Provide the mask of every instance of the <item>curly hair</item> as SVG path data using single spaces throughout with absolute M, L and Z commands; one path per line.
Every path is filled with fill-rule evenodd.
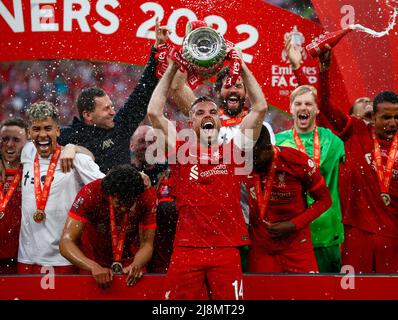
M 36 120 L 43 120 L 47 118 L 51 118 L 57 123 L 59 123 L 60 115 L 58 109 L 50 102 L 45 101 L 41 101 L 30 105 L 26 112 L 26 114 L 29 124 Z
M 140 173 L 135 168 L 130 165 L 118 165 L 111 169 L 107 174 L 102 180 L 101 185 L 102 191 L 107 195 L 113 196 L 117 196 L 121 202 L 129 202 L 137 198 L 140 194 L 144 192 L 145 188 L 143 179 Z

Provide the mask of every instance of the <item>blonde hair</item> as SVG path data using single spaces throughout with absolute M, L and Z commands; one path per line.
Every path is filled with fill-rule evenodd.
M 315 102 L 317 99 L 317 91 L 315 87 L 310 85 L 303 85 L 298 87 L 291 93 L 290 98 L 290 104 L 293 104 L 294 100 L 299 96 L 304 94 L 308 92 L 312 93 L 312 96 L 313 94 Z

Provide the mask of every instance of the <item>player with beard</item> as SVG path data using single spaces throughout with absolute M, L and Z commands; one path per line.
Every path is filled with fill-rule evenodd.
M 238 168 L 225 151 L 233 150 L 240 154 L 242 150 L 249 151 L 253 148 L 253 140 L 258 137 L 265 114 L 268 108 L 261 88 L 245 64 L 242 65 L 242 77 L 252 104 L 251 110 L 243 120 L 238 133 L 229 144 L 219 145 L 218 139 L 221 122 L 217 105 L 208 97 L 198 97 L 191 106 L 188 124 L 194 134 L 188 141 L 182 140 L 177 141 L 176 127 L 164 116 L 164 109 L 169 89 L 178 67 L 171 61 L 169 66 L 153 93 L 148 108 L 148 115 L 153 127 L 162 131 L 168 149 L 178 156 L 176 163 L 172 165 L 172 174 L 176 180 L 176 198 L 179 217 L 174 245 L 174 249 L 166 279 L 165 299 L 198 299 L 205 288 L 212 299 L 243 299 L 243 280 L 238 246 L 249 245 L 248 232 L 241 211 L 239 200 L 240 180 L 236 176 Z M 251 138 L 244 135 L 250 134 Z
M 225 142 L 229 142 L 234 136 L 238 130 L 241 122 L 248 113 L 248 108 L 245 107 L 245 104 L 247 96 L 246 88 L 241 77 L 239 77 L 235 85 L 229 87 L 225 85 L 227 79 L 229 74 L 229 66 L 220 71 L 217 75 L 217 79 L 214 87 L 215 89 L 220 109 L 220 115 L 222 127 L 221 126 L 219 138 L 220 139 Z M 275 136 L 271 126 L 264 118 L 263 125 L 267 127 L 271 137 L 271 142 L 275 145 Z
M 340 139 L 328 129 L 316 125 L 316 118 L 319 113 L 317 106 L 317 93 L 315 88 L 311 86 L 306 85 L 297 87 L 290 96 L 290 109 L 293 119 L 293 128 L 276 134 L 277 145 L 291 147 L 299 150 L 309 155 L 319 167 L 328 187 L 332 197 L 332 206 L 319 217 L 311 223 L 311 235 L 317 261 L 320 272 L 330 272 L 339 273 L 341 268 L 341 262 L 340 245 L 344 239 L 344 230 L 342 222 L 338 189 L 339 167 L 345 156 L 344 145 Z M 313 201 L 312 197 L 307 197 L 308 204 L 311 205 Z
M 327 51 L 320 59 L 319 105 L 321 113 L 328 121 L 324 124 L 330 126 L 344 142 L 347 161 L 342 172 L 344 179 L 344 185 L 340 193 L 344 204 L 342 213 L 345 235 L 345 240 L 342 246 L 342 265 L 352 265 L 357 273 L 398 273 L 398 220 L 395 215 L 398 210 L 398 177 L 396 169 L 398 165 L 397 149 L 398 141 L 398 95 L 390 91 L 384 91 L 378 94 L 373 100 L 372 122 L 368 123 L 354 116 L 349 116 L 337 106 L 334 96 L 329 90 L 331 51 Z M 297 64 L 293 69 L 299 84 L 304 84 L 307 78 L 303 75 L 300 56 L 296 54 L 293 62 Z
M 280 272 L 299 273 L 316 272 L 318 269 L 311 241 L 311 237 L 309 224 L 323 212 L 329 208 L 331 204 L 330 194 L 323 178 L 318 168 L 313 160 L 301 152 L 290 147 L 274 146 L 270 143 L 270 138 L 267 129 L 263 126 L 258 140 L 254 148 L 254 163 L 255 198 L 251 198 L 255 209 L 251 211 L 250 222 L 250 232 L 252 243 L 249 253 L 249 272 Z M 306 193 L 310 194 L 314 201 L 309 207 L 307 203 Z
M 229 87 L 225 85 L 227 79 L 229 75 L 229 67 L 228 67 L 221 70 L 217 75 L 217 79 L 214 87 L 220 111 L 221 126 L 219 135 L 220 143 L 224 142 L 228 143 L 239 130 L 240 124 L 249 111 L 245 106 L 247 98 L 247 90 L 241 76 L 234 85 Z M 179 109 L 185 116 L 189 116 L 189 112 L 193 102 L 197 97 L 190 87 L 186 83 L 186 74 L 178 71 L 172 83 L 170 93 L 177 105 Z M 270 133 L 272 143 L 275 144 L 275 136 L 271 126 L 264 118 L 263 125 L 267 127 L 267 128 Z

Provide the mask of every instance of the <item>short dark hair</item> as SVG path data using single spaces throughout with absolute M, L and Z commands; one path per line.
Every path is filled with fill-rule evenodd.
M 228 76 L 229 76 L 230 69 L 231 68 L 227 67 L 225 68 L 224 68 L 220 71 L 217 74 L 216 81 L 214 87 L 215 91 L 218 93 L 220 93 L 223 85 L 223 80 Z
M 145 188 L 144 182 L 142 177 L 140 173 L 135 168 L 130 165 L 126 164 L 127 165 L 119 165 L 112 168 L 102 180 L 101 185 L 102 190 L 106 195 L 111 196 L 117 196 L 120 202 L 129 202 L 137 198 L 140 194 L 144 192 Z
M 262 125 L 259 137 L 258 138 L 255 145 L 256 148 L 267 148 L 271 146 L 272 146 L 270 134 L 266 126 Z
M 394 104 L 398 104 L 398 95 L 395 93 L 391 91 L 383 91 L 376 95 L 376 96 L 373 101 L 373 112 L 376 113 L 377 111 L 378 106 L 380 103 L 387 102 Z
M 27 133 L 27 128 L 28 128 L 27 124 L 22 118 L 16 117 L 14 118 L 10 118 L 3 121 L 0 125 L 0 129 L 7 126 L 16 126 L 21 128 L 25 130 L 25 133 Z
M 80 118 L 83 119 L 83 111 L 92 112 L 95 110 L 95 98 L 98 97 L 102 97 L 106 95 L 105 91 L 103 89 L 96 87 L 91 87 L 82 90 L 79 95 L 76 102 Z
M 217 107 L 218 109 L 218 107 L 215 101 L 211 97 L 204 95 L 195 99 L 191 105 L 190 110 L 190 116 L 192 116 L 193 110 L 193 109 L 198 103 L 205 102 L 210 102 L 214 103 Z

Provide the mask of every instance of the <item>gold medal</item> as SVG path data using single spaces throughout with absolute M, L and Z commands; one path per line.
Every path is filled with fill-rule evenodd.
M 0 212 L 0 220 L 4 217 L 5 213 L 4 212 Z
M 112 271 L 114 275 L 122 275 L 123 273 L 123 267 L 121 263 L 119 262 L 113 262 L 111 266 Z
M 386 206 L 389 206 L 391 202 L 391 198 L 389 194 L 385 193 L 381 193 L 380 195 L 383 201 Z
M 37 210 L 33 216 L 34 221 L 37 223 L 41 223 L 46 219 L 46 215 L 44 211 L 42 210 Z

